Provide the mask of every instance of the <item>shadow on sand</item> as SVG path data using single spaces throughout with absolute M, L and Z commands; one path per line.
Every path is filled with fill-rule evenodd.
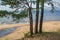
M 11 28 L 7 28 L 0 30 L 0 38 L 5 36 L 13 32 L 18 28 L 20 27 L 18 26 Z

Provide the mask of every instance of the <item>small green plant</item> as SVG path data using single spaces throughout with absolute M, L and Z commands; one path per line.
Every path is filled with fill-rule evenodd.
M 60 33 L 60 29 L 58 29 L 59 34 Z
M 30 32 L 26 33 L 25 34 L 25 35 L 23 36 L 28 37 L 30 36 Z

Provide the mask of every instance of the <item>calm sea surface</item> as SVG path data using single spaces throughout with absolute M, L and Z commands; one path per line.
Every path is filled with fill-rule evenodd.
M 60 21 L 60 10 L 56 10 L 53 12 L 52 12 L 49 10 L 45 10 L 44 13 L 44 21 Z M 35 16 L 36 14 L 37 13 L 33 12 L 33 17 L 35 21 Z M 39 18 L 40 18 L 40 17 L 39 16 Z

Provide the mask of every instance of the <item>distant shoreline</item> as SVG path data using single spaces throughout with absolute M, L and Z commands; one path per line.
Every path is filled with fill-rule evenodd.
M 44 22 L 55 21 L 60 21 L 60 20 L 49 20 L 45 21 L 42 22 Z
M 0 25 L 5 24 L 29 24 L 29 22 L 20 22 L 18 23 L 4 23 L 0 24 Z M 42 21 L 45 22 L 51 22 L 56 21 L 60 21 L 60 20 L 48 20 L 46 21 Z M 35 24 L 35 21 L 34 22 Z

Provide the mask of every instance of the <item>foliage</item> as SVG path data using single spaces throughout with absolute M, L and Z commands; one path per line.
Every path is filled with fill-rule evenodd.
M 2 0 L 2 5 L 10 5 L 12 7 L 18 7 L 21 2 L 21 0 Z
M 1 9 L 0 13 L 0 17 L 4 17 L 4 16 L 12 14 L 12 12 L 2 11 Z
M 28 16 L 28 10 L 26 9 L 28 9 L 25 4 L 24 6 L 25 3 L 25 0 L 0 0 L 2 1 L 1 5 L 10 5 L 10 8 L 15 8 L 17 9 L 12 12 L 3 11 L 2 10 L 0 14 L 1 16 L 2 17 L 10 14 L 10 16 L 11 14 L 13 18 L 17 19 L 24 18 Z M 18 13 L 15 12 L 20 9 L 23 8 L 24 8 L 24 10 Z
M 10 15 L 14 18 L 12 19 L 16 18 L 17 20 L 21 18 L 24 18 L 28 16 L 28 13 L 26 11 L 22 11 L 22 12 L 18 14 L 13 12 L 3 11 L 1 9 L 0 13 L 0 17 L 7 17 L 5 16 Z

